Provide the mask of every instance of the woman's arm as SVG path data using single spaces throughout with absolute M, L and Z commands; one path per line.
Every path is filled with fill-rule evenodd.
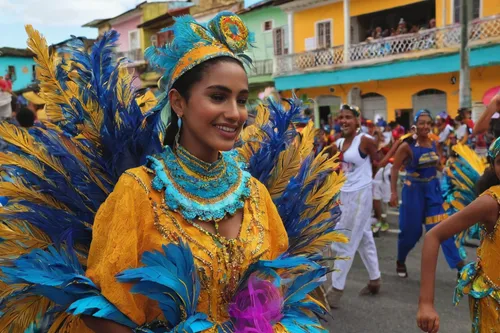
M 129 333 L 133 332 L 133 329 L 123 326 L 111 321 L 92 317 L 88 316 L 83 316 L 82 319 L 87 327 L 94 331 L 96 333 Z
M 498 217 L 498 203 L 494 198 L 488 195 L 484 195 L 475 200 L 468 206 L 461 211 L 453 215 L 437 225 L 426 234 L 422 251 L 421 268 L 421 282 L 419 304 L 419 309 L 417 317 L 417 322 L 418 326 L 422 331 L 436 333 L 439 329 L 439 317 L 434 308 L 434 300 L 435 278 L 438 253 L 440 245 L 443 241 L 464 230 L 465 230 L 479 221 L 483 222 L 488 226 L 494 226 Z
M 488 105 L 486 109 L 480 116 L 478 120 L 474 126 L 472 134 L 474 135 L 483 134 L 488 131 L 490 121 L 495 112 L 500 111 L 500 96 L 498 93 L 491 101 Z
M 399 147 L 396 152 L 393 165 L 391 171 L 391 195 L 390 206 L 396 207 L 398 203 L 397 184 L 399 176 L 399 172 L 405 160 L 410 156 L 409 147 L 407 143 L 402 143 Z

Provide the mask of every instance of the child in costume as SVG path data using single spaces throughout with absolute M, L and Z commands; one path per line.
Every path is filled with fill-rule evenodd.
M 422 224 L 429 230 L 447 217 L 443 207 L 443 201 L 439 181 L 436 176 L 437 170 L 440 165 L 435 142 L 431 141 L 429 135 L 432 125 L 432 118 L 430 112 L 426 110 L 420 110 L 416 115 L 414 121 L 416 125 L 416 139 L 401 144 L 395 155 L 391 175 L 391 205 L 396 206 L 398 201 L 397 187 L 398 171 L 405 163 L 407 173 L 402 192 L 402 203 L 400 207 L 399 225 L 401 231 L 398 237 L 398 247 L 397 272 L 400 277 L 408 277 L 405 261 L 408 254 L 422 236 Z M 450 267 L 455 268 L 462 265 L 461 259 L 452 238 L 442 243 L 444 253 Z
M 498 225 L 500 220 L 499 212 L 500 198 L 500 137 L 490 147 L 488 151 L 488 158 L 490 165 L 477 184 L 477 190 L 481 195 L 469 205 L 453 215 L 431 230 L 425 237 L 422 258 L 421 287 L 417 322 L 422 331 L 435 333 L 439 331 L 439 317 L 434 308 L 434 284 L 436 269 L 437 253 L 440 242 L 456 234 L 466 230 L 478 222 L 481 224 L 481 242 L 477 252 L 477 261 L 469 264 L 462 269 L 455 292 L 454 300 L 457 304 L 464 295 L 468 295 L 472 322 L 472 332 L 477 333 L 496 332 L 500 330 L 499 293 L 500 270 L 498 254 L 500 253 L 500 238 Z
M 324 154 L 314 155 L 313 145 L 316 132 L 311 121 L 298 136 L 292 121 L 301 114 L 302 104 L 296 99 L 288 100 L 289 110 L 273 100 L 260 110 L 253 125 L 242 131 L 247 115 L 248 81 L 243 65 L 251 60 L 243 54 L 251 40 L 248 29 L 237 15 L 225 11 L 203 26 L 188 16 L 178 18 L 171 29 L 175 38 L 164 47 L 147 49 L 147 60 L 165 71 L 159 86 L 166 92 L 152 110 L 141 110 L 127 70 L 120 64 L 112 65 L 112 51 L 118 38 L 116 31 L 107 32 L 88 53 L 77 39 L 71 45 L 71 65 L 54 62 L 44 39 L 28 25 L 29 46 L 36 55 L 37 70 L 49 120 L 26 130 L 4 123 L 0 125 L 0 134 L 9 145 L 8 152 L 0 154 L 0 161 L 12 180 L 0 183 L 0 195 L 10 199 L 0 212 L 4 224 L 0 225 L 0 286 L 2 290 L 0 331 L 22 332 L 26 330 L 84 332 L 87 326 L 97 332 L 241 332 L 248 329 L 258 332 L 326 332 L 316 316 L 326 314 L 324 305 L 311 295 L 328 271 L 325 259 L 318 253 L 333 241 L 346 242 L 346 238 L 334 230 L 339 214 L 337 199 L 344 178 L 333 171 L 338 164 Z M 239 137 L 243 143 L 238 151 L 231 150 Z M 165 131 L 165 119 L 171 120 Z M 27 313 L 26 306 L 36 306 Z

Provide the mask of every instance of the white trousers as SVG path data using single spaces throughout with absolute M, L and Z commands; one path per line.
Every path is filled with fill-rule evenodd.
M 338 257 L 350 257 L 346 260 L 335 260 L 335 270 L 332 274 L 332 285 L 334 289 L 343 290 L 345 286 L 347 276 L 352 265 L 357 250 L 368 272 L 370 280 L 375 280 L 381 277 L 380 273 L 376 247 L 371 228 L 370 221 L 373 203 L 372 200 L 372 187 L 370 186 L 354 192 L 341 192 L 340 199 L 341 200 L 340 207 L 342 215 L 336 229 L 346 234 L 349 238 L 349 242 L 345 244 L 337 243 L 332 243 L 332 248 Z

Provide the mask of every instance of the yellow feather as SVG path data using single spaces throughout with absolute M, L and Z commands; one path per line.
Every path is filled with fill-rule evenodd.
M 464 158 L 479 175 L 483 174 L 487 166 L 486 160 L 477 155 L 471 148 L 465 145 L 459 143 L 452 148 L 460 157 Z
M 25 298 L 8 301 L 5 307 L 5 313 L 0 318 L 0 332 L 19 333 L 23 333 L 30 325 L 30 324 L 38 319 L 40 315 L 46 313 L 51 306 L 51 302 L 47 298 L 39 296 L 30 296 Z
M 278 161 L 272 172 L 268 188 L 269 188 L 269 192 L 273 198 L 275 198 L 281 195 L 285 189 L 291 178 L 297 174 L 300 168 L 301 160 L 300 151 L 295 142 L 285 150 L 281 152 L 278 158 Z
M 74 332 L 83 333 L 89 333 L 94 332 L 88 328 L 84 323 L 79 316 L 75 316 L 64 312 L 61 312 L 57 317 L 51 327 L 48 333 L 70 333 Z
M 32 160 L 24 156 L 12 153 L 0 153 L 0 165 L 14 165 L 30 172 L 43 179 L 45 178 L 44 173 L 44 169 L 42 165 L 35 160 Z
M 337 154 L 330 159 L 329 156 L 326 152 L 330 147 L 325 147 L 321 153 L 317 155 L 313 162 L 312 162 L 309 174 L 306 178 L 304 186 L 307 186 L 316 179 L 317 174 L 330 170 L 336 170 L 339 164 L 338 159 L 339 154 Z
M 268 108 L 262 104 L 260 104 L 256 107 L 257 115 L 256 113 L 255 124 L 256 126 L 261 127 L 266 124 L 268 123 L 270 117 L 270 113 Z
M 310 120 L 307 125 L 302 131 L 300 135 L 301 136 L 300 143 L 300 155 L 302 158 L 306 158 L 312 151 L 314 147 L 314 141 L 316 136 L 318 132 L 318 130 L 314 128 L 314 123 Z
M 14 203 L 22 201 L 27 200 L 31 202 L 58 209 L 69 211 L 67 207 L 61 203 L 57 201 L 50 195 L 39 192 L 35 189 L 30 188 L 21 183 L 22 182 L 16 181 L 18 182 L 0 182 L 0 196 L 9 197 L 10 202 Z
M 343 175 L 335 173 L 330 173 L 327 177 L 324 182 L 320 184 L 315 186 L 311 192 L 308 195 L 306 199 L 306 205 L 311 208 L 305 210 L 301 215 L 302 218 L 306 218 L 310 216 L 314 216 L 322 210 L 332 199 L 340 190 L 344 183 L 344 179 Z
M 59 173 L 67 177 L 67 175 L 62 165 L 56 160 L 51 156 L 34 141 L 26 129 L 17 127 L 14 125 L 4 122 L 0 124 L 0 137 L 5 141 L 17 147 L 26 153 L 34 156 L 38 160 L 50 167 Z
M 0 224 L 0 236 L 4 241 L 0 242 L 0 261 L 7 259 L 11 260 L 28 253 L 32 251 L 33 249 L 38 248 L 44 249 L 51 245 L 51 242 L 47 235 L 35 227 L 27 224 L 26 222 L 16 220 L 8 223 L 4 223 Z

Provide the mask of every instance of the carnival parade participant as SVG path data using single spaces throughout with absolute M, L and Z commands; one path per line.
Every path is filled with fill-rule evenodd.
M 428 110 L 419 110 L 414 119 L 416 126 L 416 139 L 401 144 L 395 155 L 391 175 L 391 205 L 396 207 L 398 203 L 397 182 L 399 169 L 405 164 L 406 176 L 402 192 L 402 203 L 400 207 L 399 224 L 400 231 L 398 239 L 397 275 L 404 278 L 408 276 L 405 260 L 408 254 L 416 244 L 422 235 L 422 225 L 426 225 L 424 229 L 429 230 L 447 217 L 443 207 L 443 199 L 437 173 L 438 168 L 441 168 L 435 142 L 431 141 L 429 135 L 432 125 L 432 116 Z M 450 267 L 460 269 L 463 265 L 452 237 L 442 243 L 443 251 Z
M 437 256 L 439 244 L 452 236 L 468 229 L 479 221 L 481 225 L 481 242 L 477 252 L 477 260 L 462 268 L 455 293 L 454 300 L 457 304 L 464 295 L 468 295 L 470 307 L 473 333 L 497 332 L 500 328 L 500 317 L 498 293 L 498 282 L 500 278 L 500 269 L 498 257 L 500 250 L 500 229 L 498 225 L 500 218 L 499 214 L 500 196 L 500 137 L 490 147 L 488 151 L 489 167 L 481 177 L 476 188 L 478 193 L 483 193 L 476 200 L 435 227 L 426 235 L 422 252 L 421 284 L 417 324 L 421 331 L 435 333 L 440 330 L 439 317 L 434 307 L 434 296 Z
M 368 285 L 360 292 L 375 294 L 379 292 L 381 285 L 380 273 L 376 247 L 371 228 L 370 220 L 372 209 L 372 159 L 377 151 L 377 144 L 373 138 L 364 133 L 358 133 L 360 125 L 360 110 L 350 105 L 342 105 L 338 119 L 342 129 L 343 138 L 336 141 L 336 147 L 341 153 L 340 157 L 342 168 L 347 180 L 341 190 L 341 219 L 336 228 L 349 234 L 350 242 L 346 244 L 335 244 L 331 246 L 338 256 L 348 258 L 347 260 L 337 261 L 335 265 L 335 270 L 332 274 L 332 295 L 329 299 L 331 308 L 339 307 L 348 274 L 353 262 L 354 256 L 358 252 L 368 272 L 369 278 Z
M 67 75 L 67 67 L 52 60 L 45 40 L 28 25 L 29 47 L 36 55 L 41 92 L 50 122 L 35 125 L 28 132 L 6 123 L 0 124 L 0 134 L 9 145 L 8 153 L 0 155 L 2 165 L 13 181 L 0 183 L 0 194 L 10 199 L 1 211 L 0 237 L 7 252 L 0 252 L 0 282 L 3 298 L 0 303 L 0 331 L 18 332 L 33 331 L 85 332 L 89 328 L 96 332 L 241 332 L 245 330 L 260 332 L 322 331 L 318 316 L 327 314 L 325 306 L 311 295 L 328 271 L 324 258 L 317 254 L 327 245 L 348 240 L 334 228 L 339 215 L 338 192 L 343 183 L 342 175 L 334 172 L 338 165 L 333 158 L 313 152 L 315 132 L 311 121 L 298 135 L 292 123 L 304 107 L 298 99 L 288 99 L 289 108 L 284 109 L 280 100 L 262 107 L 253 125 L 242 130 L 247 117 L 248 79 L 243 65 L 251 61 L 244 53 L 251 41 L 251 35 L 242 20 L 232 12 L 221 12 L 204 26 L 189 16 L 178 17 L 171 29 L 175 38 L 163 47 L 152 47 L 146 51 L 147 62 L 165 71 L 159 85 L 165 93 L 152 110 L 141 110 L 131 83 L 132 78 L 122 63 L 112 64 L 112 52 L 118 39 L 116 31 L 106 32 L 88 54 L 82 52 L 81 40 L 76 39 L 69 44 L 70 59 L 78 70 Z M 21 310 L 34 298 L 38 307 L 28 314 Z M 243 143 L 237 151 L 232 149 L 239 137 Z M 171 120 L 165 130 L 165 117 Z

